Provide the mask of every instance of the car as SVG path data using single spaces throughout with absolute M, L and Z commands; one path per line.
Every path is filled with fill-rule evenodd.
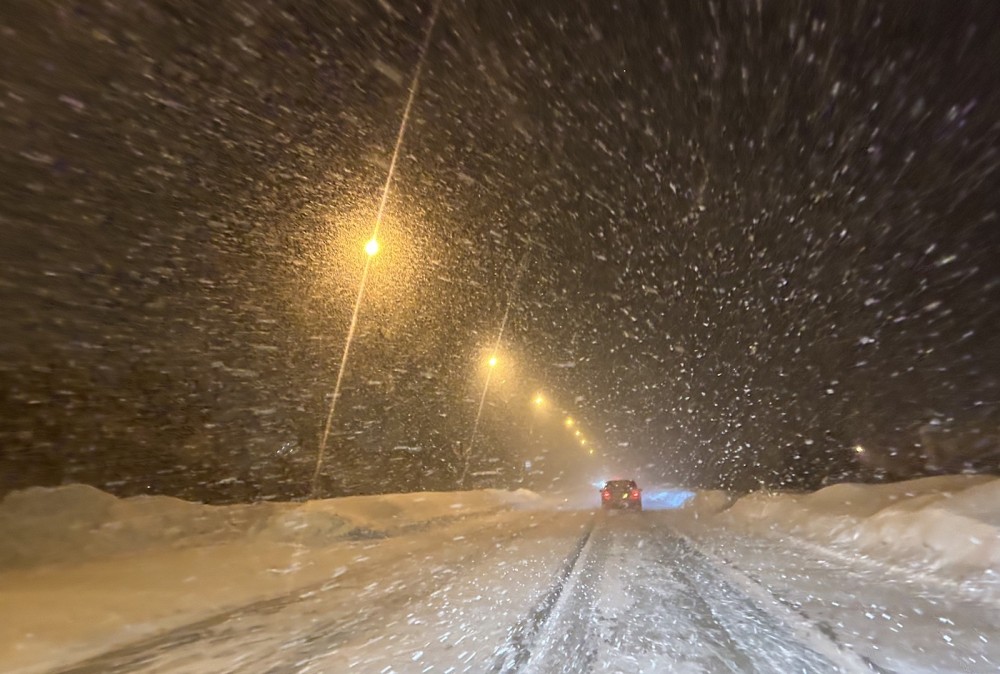
M 613 509 L 624 509 L 642 512 L 642 491 L 634 480 L 612 480 L 605 483 L 601 491 L 601 507 L 606 510 Z

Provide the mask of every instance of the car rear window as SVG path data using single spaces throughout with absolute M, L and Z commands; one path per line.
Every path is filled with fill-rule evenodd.
M 626 490 L 636 488 L 634 481 L 620 480 L 618 481 L 611 481 L 607 482 L 605 488 L 612 490 Z

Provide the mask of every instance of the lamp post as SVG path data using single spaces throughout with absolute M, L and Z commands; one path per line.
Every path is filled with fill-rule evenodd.
M 467 475 L 472 452 L 490 384 L 492 375 L 499 363 L 495 350 L 489 357 L 486 362 L 487 370 L 483 388 L 476 416 L 468 443 L 463 452 L 463 465 L 462 472 L 459 479 L 459 483 L 463 486 Z M 499 336 L 496 346 L 499 347 Z
M 529 451 L 537 455 L 537 445 L 535 437 L 535 429 L 539 419 L 539 415 L 543 413 L 548 404 L 546 397 L 540 392 L 535 394 L 531 400 L 532 413 L 528 429 L 528 442 L 525 454 Z M 530 460 L 526 455 L 521 457 L 522 482 L 526 478 Z
M 336 405 L 339 398 L 344 374 L 351 346 L 357 326 L 359 312 L 364 296 L 368 277 L 373 259 L 379 252 L 380 246 L 377 239 L 374 235 L 364 246 L 366 258 L 357 294 L 337 376 L 331 401 L 317 453 L 317 459 L 311 483 L 311 494 L 314 498 L 318 494 L 319 478 L 322 471 L 326 448 L 330 433 Z
M 516 295 L 520 278 L 527 264 L 531 251 L 531 244 L 529 240 L 529 245 L 517 267 L 502 319 L 496 337 L 491 355 L 487 362 L 489 367 L 478 409 L 468 443 L 463 453 L 463 465 L 459 480 L 460 485 L 464 486 L 475 444 L 475 440 L 489 387 L 491 375 L 498 364 L 497 353 L 500 347 L 514 300 Z
M 371 237 L 364 247 L 367 256 L 339 369 L 330 406 L 317 452 L 316 464 L 311 483 L 311 497 L 315 498 L 318 494 L 319 478 L 322 471 L 325 451 L 350 347 L 354 334 L 372 259 L 378 254 L 380 247 L 377 237 L 381 227 L 400 152 L 415 99 L 429 46 L 442 1 L 437 0 L 433 6 L 426 32 L 417 57 L 416 65 L 400 123 L 374 223 Z

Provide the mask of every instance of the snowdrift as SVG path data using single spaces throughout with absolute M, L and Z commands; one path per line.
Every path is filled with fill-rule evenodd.
M 695 518 L 704 517 L 717 514 L 727 509 L 736 501 L 736 497 L 733 493 L 722 490 L 698 490 L 694 495 L 684 506 L 685 510 L 691 511 Z
M 72 485 L 55 488 L 33 488 L 9 494 L 0 503 L 0 570 L 41 565 L 84 561 L 163 548 L 181 548 L 223 544 L 247 540 L 317 546 L 345 539 L 385 536 L 446 519 L 529 505 L 540 498 L 532 492 L 491 490 L 463 492 L 431 492 L 351 497 L 295 503 L 261 503 L 248 505 L 210 506 L 163 496 L 143 496 L 121 499 L 89 486 Z
M 270 515 L 257 537 L 268 541 L 291 543 L 311 546 L 322 545 L 339 538 L 379 538 L 429 525 L 460 516 L 483 514 L 506 508 L 524 507 L 537 502 L 541 497 L 527 490 L 510 491 L 488 489 L 479 491 L 455 492 L 429 492 L 349 497 L 307 502 L 290 508 L 283 504 L 275 504 L 277 511 Z
M 963 577 L 997 573 L 1000 569 L 1000 477 L 959 475 L 933 477 L 885 485 L 840 484 L 806 495 L 755 493 L 740 499 L 717 518 L 728 524 L 753 530 L 793 535 L 824 545 L 855 550 L 879 560 L 902 565 L 916 565 L 931 571 L 946 571 Z

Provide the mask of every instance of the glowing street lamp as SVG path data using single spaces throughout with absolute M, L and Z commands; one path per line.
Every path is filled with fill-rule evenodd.
M 856 453 L 860 455 L 864 453 L 866 449 L 861 445 L 859 444 L 854 447 Z
M 372 235 L 364 248 L 367 258 L 361 277 L 351 319 L 331 400 L 324 427 L 317 450 L 316 464 L 312 479 L 311 496 L 317 497 L 320 477 L 322 473 L 324 457 L 350 349 L 354 335 L 372 261 L 379 251 L 378 233 L 382 224 L 384 214 L 397 163 L 420 78 L 441 2 L 434 5 L 423 41 L 417 57 L 416 66 L 411 82 L 408 99 L 404 108 L 393 151 L 382 192 L 379 207 L 373 224 Z
M 544 405 L 545 401 L 544 397 L 540 394 L 537 394 L 533 400 L 533 404 L 537 407 L 541 407 Z
M 567 428 L 571 428 L 575 425 L 575 421 L 571 417 L 567 417 L 565 421 L 565 425 Z
M 500 347 L 518 286 L 518 282 L 528 260 L 531 249 L 530 244 L 521 259 L 516 272 L 512 286 L 507 298 L 507 302 L 494 345 L 494 352 L 488 360 L 489 369 L 487 371 L 480 403 L 469 440 L 462 453 L 463 458 L 462 471 L 458 479 L 459 485 L 464 485 L 467 476 L 477 431 L 482 414 L 492 374 L 498 363 L 496 352 Z M 439 2 L 434 5 L 434 17 L 441 3 Z

